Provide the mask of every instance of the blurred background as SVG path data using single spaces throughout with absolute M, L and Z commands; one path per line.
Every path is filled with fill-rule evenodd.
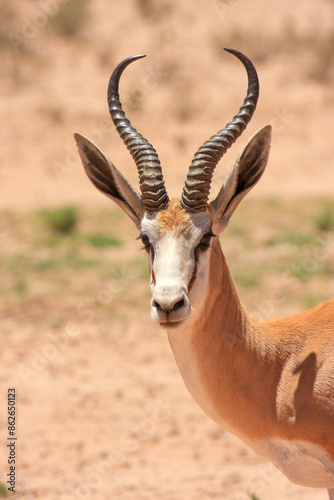
M 122 78 L 119 94 L 132 124 L 152 143 L 160 155 L 169 196 L 179 196 L 193 155 L 200 145 L 229 121 L 243 102 L 247 86 L 246 72 L 238 60 L 223 50 L 224 46 L 241 50 L 255 63 L 262 86 L 257 111 L 246 131 L 217 167 L 212 186 L 212 197 L 217 193 L 250 135 L 269 122 L 273 127 L 273 140 L 268 169 L 259 183 L 238 209 L 221 241 L 242 299 L 248 310 L 259 317 L 273 317 L 302 311 L 334 297 L 334 157 L 333 134 L 334 98 L 334 5 L 332 0 L 302 0 L 295 4 L 280 0 L 160 0 L 125 0 L 117 3 L 104 0 L 28 0 L 21 2 L 0 1 L 0 103 L 1 107 L 0 150 L 0 288 L 1 292 L 0 359 L 0 498 L 7 496 L 6 477 L 7 472 L 7 388 L 17 388 L 18 426 L 18 474 L 16 498 L 33 499 L 192 499 L 215 498 L 249 499 L 326 499 L 326 493 L 295 487 L 238 441 L 211 422 L 190 398 L 178 373 L 165 334 L 149 319 L 149 293 L 147 263 L 131 221 L 91 186 L 84 173 L 74 145 L 73 132 L 86 134 L 101 148 L 134 186 L 138 186 L 136 167 L 112 125 L 106 102 L 107 83 L 114 67 L 127 56 L 143 53 L 148 56 L 127 68 Z

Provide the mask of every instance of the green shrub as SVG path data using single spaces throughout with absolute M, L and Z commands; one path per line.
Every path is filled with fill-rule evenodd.
M 7 498 L 9 497 L 9 493 L 6 485 L 2 482 L 0 482 L 0 498 Z
M 334 207 L 330 205 L 326 206 L 314 216 L 314 223 L 317 229 L 322 230 L 329 230 L 334 229 Z
M 51 231 L 55 233 L 68 234 L 73 232 L 77 227 L 79 219 L 79 215 L 77 209 L 69 206 L 60 208 L 44 210 L 41 214 L 42 219 L 44 223 Z
M 119 246 L 121 243 L 121 241 L 115 237 L 102 234 L 91 234 L 86 237 L 88 242 L 93 246 L 99 248 L 103 248 L 111 246 Z

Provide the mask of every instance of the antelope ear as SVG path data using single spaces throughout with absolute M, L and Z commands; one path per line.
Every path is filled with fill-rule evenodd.
M 74 136 L 79 154 L 86 173 L 89 178 L 96 188 L 114 201 L 117 205 L 121 207 L 124 211 L 133 221 L 140 231 L 141 221 L 144 217 L 145 209 L 141 198 L 137 191 L 133 189 L 128 182 L 96 145 L 83 135 L 75 133 Z
M 215 231 L 220 232 L 224 230 L 228 223 L 235 209 L 244 197 L 253 187 L 258 182 L 264 171 L 268 160 L 271 140 L 271 125 L 267 125 L 255 133 L 251 138 L 243 150 L 215 200 L 209 204 L 214 213 L 216 221 Z

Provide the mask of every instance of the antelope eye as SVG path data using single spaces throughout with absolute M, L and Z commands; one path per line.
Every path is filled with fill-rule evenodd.
M 142 235 L 141 238 L 141 240 L 144 246 L 145 250 L 149 250 L 151 245 L 148 236 L 144 235 Z
M 204 249 L 209 247 L 210 245 L 211 238 L 214 236 L 212 233 L 207 233 L 202 237 L 198 246 Z

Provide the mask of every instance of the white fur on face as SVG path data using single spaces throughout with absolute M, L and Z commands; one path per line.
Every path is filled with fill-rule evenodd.
M 205 285 L 208 271 L 208 258 L 210 251 L 209 247 L 206 251 L 195 251 L 204 234 L 210 232 L 211 224 L 210 217 L 205 214 L 198 216 L 192 216 L 183 227 L 164 227 L 156 217 L 145 217 L 142 222 L 142 233 L 148 237 L 151 245 L 150 257 L 151 271 L 151 286 L 152 294 L 151 309 L 152 317 L 164 326 L 176 326 L 185 320 L 190 316 L 192 309 L 196 304 L 201 296 Z M 188 285 L 192 285 L 190 293 Z

